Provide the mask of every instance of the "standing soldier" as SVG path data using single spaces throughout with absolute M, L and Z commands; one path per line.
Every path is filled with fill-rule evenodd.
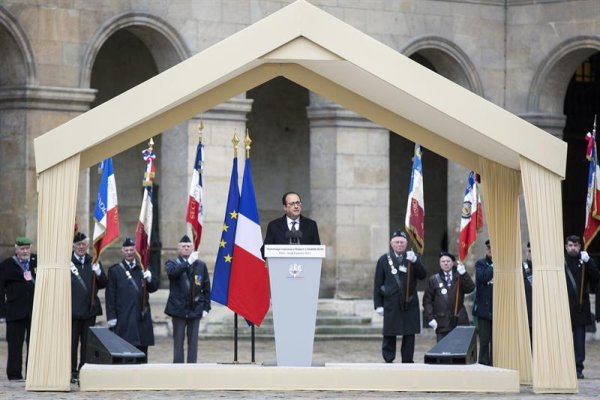
M 6 319 L 6 337 L 8 348 L 6 373 L 9 380 L 22 380 L 23 344 L 29 345 L 31 322 L 34 294 L 37 264 L 37 256 L 31 253 L 31 239 L 24 237 L 17 237 L 15 241 L 15 255 L 4 260 L 0 265 L 0 319 Z
M 110 268 L 108 274 L 108 285 L 106 289 L 106 299 L 107 321 L 109 328 L 113 329 L 115 333 L 140 350 L 147 356 L 148 352 L 148 346 L 154 345 L 153 323 L 149 303 L 149 294 L 158 290 L 158 281 L 147 268 L 144 272 L 136 259 L 135 244 L 131 238 L 126 238 L 122 246 L 122 252 L 124 259 Z
M 79 232 L 74 235 L 73 244 L 73 249 L 70 268 L 71 268 L 72 325 L 71 350 L 71 367 L 72 375 L 71 380 L 74 384 L 79 380 L 79 371 L 86 361 L 88 331 L 90 327 L 95 325 L 97 316 L 102 315 L 102 308 L 97 294 L 99 289 L 104 289 L 107 284 L 107 277 L 99 263 L 92 264 L 92 258 L 88 253 L 89 240 L 84 233 Z M 81 344 L 80 350 L 79 365 L 77 361 L 78 345 Z
M 493 365 L 492 331 L 493 309 L 493 278 L 494 274 L 492 256 L 490 241 L 488 239 L 485 243 L 486 247 L 486 256 L 476 262 L 475 268 L 476 270 L 476 299 L 473 313 L 477 318 L 477 328 L 480 344 L 479 359 L 479 363 L 485 365 Z
M 184 363 L 184 340 L 187 335 L 187 363 L 197 363 L 198 334 L 200 319 L 206 316 L 211 309 L 210 296 L 210 277 L 205 263 L 197 258 L 197 253 L 192 253 L 193 247 L 189 237 L 185 234 L 178 244 L 178 258 L 166 261 L 166 269 L 170 283 L 170 288 L 168 300 L 165 310 L 166 314 L 172 317 L 174 346 L 173 351 L 173 363 Z
M 431 276 L 428 280 L 428 285 L 424 295 L 423 301 L 425 313 L 425 319 L 430 327 L 434 329 L 438 342 L 458 325 L 469 325 L 469 320 L 467 312 L 464 306 L 464 295 L 474 292 L 475 284 L 462 263 L 458 263 L 455 268 L 456 257 L 448 252 L 442 252 L 439 259 L 440 269 L 438 273 Z
M 405 232 L 398 230 L 393 233 L 390 241 L 391 251 L 381 256 L 377 262 L 374 280 L 374 306 L 378 314 L 383 316 L 383 330 L 382 353 L 385 362 L 389 363 L 393 362 L 396 356 L 396 340 L 398 335 L 402 335 L 401 355 L 402 363 L 413 363 L 415 339 L 415 334 L 420 333 L 420 309 L 416 286 L 416 280 L 425 278 L 427 274 L 425 269 L 417 255 L 412 251 L 406 251 L 408 240 Z
M 570 310 L 575 356 L 577 379 L 584 379 L 583 373 L 585 356 L 585 345 L 586 325 L 594 323 L 592 316 L 589 295 L 590 287 L 590 283 L 595 284 L 600 278 L 600 274 L 595 263 L 586 251 L 581 251 L 581 240 L 578 236 L 573 235 L 566 237 L 565 244 L 565 271 Z M 599 320 L 600 302 L 596 299 L 596 319 Z

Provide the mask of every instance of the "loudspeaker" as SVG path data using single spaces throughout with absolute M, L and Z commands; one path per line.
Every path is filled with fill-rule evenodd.
M 475 330 L 475 326 L 457 326 L 446 336 L 425 354 L 424 361 L 427 364 L 473 364 L 477 362 L 477 346 Z
M 101 327 L 90 327 L 88 335 L 86 357 L 86 362 L 93 364 L 131 364 L 146 363 L 146 355 L 140 350 L 123 339 L 107 328 Z

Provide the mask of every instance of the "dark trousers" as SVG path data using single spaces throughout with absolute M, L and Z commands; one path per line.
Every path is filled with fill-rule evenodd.
M 576 372 L 582 372 L 584 368 L 583 364 L 585 359 L 585 347 L 586 325 L 572 325 L 574 347 L 576 367 Z
M 441 340 L 451 332 L 449 330 L 448 332 L 438 333 L 436 335 L 436 341 L 439 342 Z
M 402 363 L 414 363 L 413 359 L 415 342 L 415 335 L 402 335 L 401 353 L 401 357 Z M 383 336 L 382 349 L 382 354 L 384 359 L 387 364 L 393 362 L 396 356 L 396 348 L 397 336 Z
M 6 371 L 8 379 L 11 380 L 23 379 L 22 371 L 23 369 L 23 344 L 26 343 L 28 348 L 30 336 L 31 319 L 27 318 L 20 320 L 6 322 L 6 338 L 8 346 L 7 365 Z
M 184 340 L 187 336 L 187 363 L 197 363 L 198 335 L 200 319 L 198 318 L 188 318 L 172 317 L 174 346 L 173 349 L 173 363 L 184 363 Z
M 478 318 L 477 327 L 478 332 L 480 349 L 479 354 L 479 363 L 484 365 L 493 366 L 492 335 L 492 320 Z
M 72 377 L 77 377 L 79 371 L 86 361 L 87 349 L 87 341 L 89 328 L 95 325 L 96 317 L 93 317 L 88 319 L 72 319 L 71 353 L 71 365 Z M 80 351 L 79 364 L 77 361 L 77 356 L 79 344 L 81 344 Z

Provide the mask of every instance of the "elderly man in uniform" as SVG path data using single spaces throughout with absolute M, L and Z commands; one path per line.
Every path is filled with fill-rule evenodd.
M 383 316 L 383 331 L 382 354 L 385 362 L 389 363 L 393 362 L 396 356 L 396 342 L 398 334 L 402 336 L 401 355 L 402 363 L 413 363 L 415 339 L 415 334 L 420 333 L 420 309 L 416 286 L 416 279 L 425 279 L 427 273 L 419 258 L 412 250 L 406 252 L 408 241 L 405 231 L 396 230 L 392 235 L 390 242 L 391 250 L 380 257 L 376 265 L 374 281 L 374 306 L 377 313 Z
M 6 337 L 8 348 L 6 373 L 9 380 L 23 380 L 23 343 L 29 344 L 37 264 L 37 256 L 31 252 L 32 240 L 26 237 L 17 237 L 15 241 L 15 255 L 4 260 L 0 265 L 0 319 L 6 319 Z
M 581 250 L 581 240 L 578 236 L 573 235 L 566 237 L 565 244 L 565 271 L 570 310 L 575 356 L 577 379 L 584 379 L 583 373 L 585 356 L 585 345 L 586 325 L 594 323 L 592 318 L 589 293 L 590 291 L 590 284 L 598 286 L 597 284 L 600 278 L 600 273 L 596 265 L 587 252 Z M 596 320 L 600 320 L 599 314 L 600 309 L 597 292 L 596 303 Z
M 454 255 L 446 252 L 441 252 L 439 261 L 440 269 L 438 273 L 431 276 L 428 280 L 428 285 L 423 298 L 423 302 L 425 313 L 425 319 L 430 327 L 435 330 L 438 342 L 458 325 L 469 325 L 469 318 L 466 310 L 464 306 L 464 295 L 474 292 L 475 284 L 462 263 L 456 264 L 456 259 Z
M 108 285 L 106 289 L 106 301 L 107 321 L 109 328 L 113 329 L 115 333 L 140 350 L 147 356 L 148 352 L 148 346 L 154 345 L 154 337 L 151 310 L 149 304 L 149 294 L 158 290 L 159 283 L 149 269 L 143 270 L 139 262 L 136 258 L 135 245 L 132 239 L 126 238 L 122 246 L 123 261 L 112 266 L 108 272 Z
M 72 382 L 76 383 L 79 378 L 79 371 L 86 361 L 88 331 L 90 327 L 95 325 L 97 316 L 102 315 L 102 309 L 97 290 L 106 288 L 108 279 L 99 262 L 92 264 L 92 257 L 88 254 L 89 240 L 85 234 L 79 232 L 74 235 L 72 256 L 70 265 L 71 271 L 72 324 L 71 351 L 71 360 Z M 79 365 L 77 358 L 79 344 L 81 343 L 80 350 Z
M 165 265 L 170 284 L 169 295 L 165 311 L 172 319 L 174 344 L 173 351 L 173 363 L 184 363 L 184 340 L 187 335 L 187 363 L 197 363 L 198 334 L 200 319 L 208 315 L 211 308 L 210 297 L 210 279 L 206 265 L 203 261 L 199 260 L 197 253 L 193 251 L 192 242 L 188 236 L 184 235 L 178 244 L 178 257 L 167 261 Z

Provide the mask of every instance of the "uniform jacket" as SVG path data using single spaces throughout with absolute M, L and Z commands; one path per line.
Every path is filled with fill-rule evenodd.
M 493 308 L 493 261 L 487 256 L 476 262 L 475 268 L 476 272 L 476 297 L 474 307 L 473 314 L 479 318 L 488 320 L 492 320 Z
M 423 297 L 423 305 L 425 312 L 425 323 L 435 319 L 438 325 L 435 333 L 445 333 L 451 331 L 453 327 L 450 322 L 454 313 L 457 289 L 459 288 L 458 302 L 457 325 L 469 325 L 469 320 L 467 312 L 464 306 L 464 295 L 474 292 L 475 285 L 468 272 L 460 276 L 455 267 L 452 271 L 452 285 L 448 287 L 444 273 L 441 269 L 437 274 L 432 275 L 428 280 L 428 284 Z
M 416 263 L 411 263 L 406 260 L 406 253 L 401 254 L 401 259 L 391 252 L 381 256 L 377 262 L 374 280 L 374 308 L 384 307 L 383 336 L 410 335 L 420 333 L 420 309 L 418 297 L 416 290 L 416 279 L 425 279 L 427 272 L 418 257 Z M 407 274 L 409 274 L 408 283 L 408 301 L 406 301 L 406 282 Z M 389 265 L 388 255 L 390 255 L 393 267 Z M 393 275 L 398 275 L 399 285 Z M 397 274 L 392 274 L 395 269 Z
M 165 265 L 170 284 L 169 296 L 165 309 L 165 313 L 171 317 L 192 318 L 201 318 L 203 311 L 209 312 L 211 308 L 210 297 L 210 279 L 207 268 L 205 263 L 199 260 L 194 261 L 191 266 L 182 256 L 175 259 L 168 260 Z
M 5 259 L 0 265 L 0 317 L 6 318 L 6 321 L 14 321 L 31 318 L 32 313 L 37 267 L 37 258 L 36 254 L 31 254 L 30 257 L 29 269 L 32 276 L 32 280 L 25 280 L 24 271 L 15 256 Z
M 571 320 L 571 325 L 586 325 L 592 323 L 592 319 L 589 294 L 590 288 L 590 283 L 597 283 L 600 277 L 600 273 L 595 263 L 591 258 L 587 263 L 583 263 L 578 257 L 574 258 L 565 253 L 565 271 L 570 310 Z M 596 303 L 596 318 L 599 318 L 598 313 L 600 309 L 598 300 Z M 582 284 L 582 273 L 585 266 L 585 273 L 583 279 L 583 287 Z M 582 303 L 580 303 L 580 296 L 583 289 Z M 567 270 L 570 270 L 573 280 L 572 281 Z
M 72 317 L 75 319 L 88 319 L 102 314 L 102 309 L 100 301 L 97 294 L 99 289 L 104 289 L 107 285 L 108 279 L 101 266 L 101 273 L 98 277 L 92 269 L 92 257 L 86 254 L 84 260 L 84 264 L 82 264 L 76 255 L 72 253 L 71 266 L 71 288 L 72 310 Z M 93 294 L 93 307 L 92 304 L 92 287 L 94 287 Z M 73 269 L 77 270 L 77 274 L 74 273 Z M 95 278 L 95 283 L 92 282 Z
M 134 346 L 147 346 L 154 345 L 154 338 L 151 311 L 149 304 L 149 293 L 155 292 L 159 285 L 158 279 L 153 275 L 151 281 L 147 282 L 143 277 L 143 272 L 137 261 L 133 270 L 128 267 L 124 259 L 120 264 L 113 265 L 108 271 L 108 285 L 106 289 L 106 306 L 107 320 L 118 319 L 114 332 Z M 143 285 L 145 281 L 146 287 L 145 299 L 146 309 L 142 316 Z

